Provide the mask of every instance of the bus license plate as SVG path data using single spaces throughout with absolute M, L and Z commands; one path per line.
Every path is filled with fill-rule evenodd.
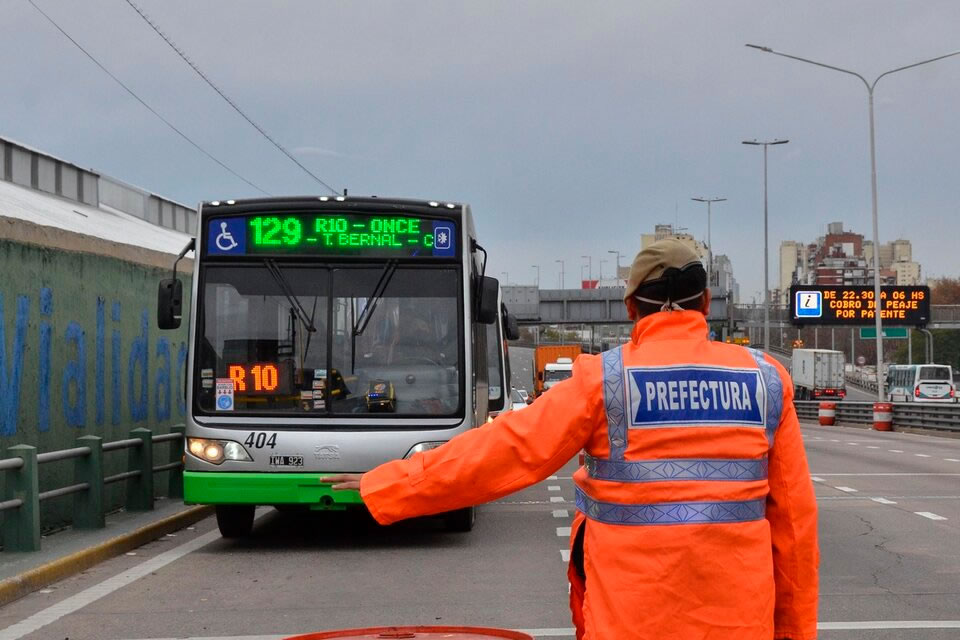
M 303 456 L 295 455 L 274 455 L 269 457 L 269 466 L 296 467 L 303 467 Z

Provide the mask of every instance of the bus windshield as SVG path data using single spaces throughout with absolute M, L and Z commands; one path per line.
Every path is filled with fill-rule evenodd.
M 320 266 L 259 261 L 240 266 L 207 266 L 203 272 L 195 394 L 199 411 L 220 414 L 276 414 L 312 417 L 382 414 L 439 417 L 450 417 L 462 412 L 461 387 L 462 320 L 459 311 L 459 277 L 456 268 L 389 266 Z M 231 402 L 220 404 L 222 395 L 231 395 Z
M 572 370 L 547 370 L 544 374 L 544 382 L 557 382 L 565 380 L 572 376 Z
M 943 381 L 950 382 L 952 379 L 950 368 L 945 366 L 922 366 L 919 371 L 918 380 L 921 381 Z

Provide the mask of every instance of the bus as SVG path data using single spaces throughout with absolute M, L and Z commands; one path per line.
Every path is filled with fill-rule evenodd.
M 894 402 L 949 403 L 956 402 L 956 389 L 953 379 L 952 369 L 949 365 L 929 364 L 919 364 L 917 365 L 891 365 L 887 367 L 886 377 L 890 400 Z
M 161 329 L 178 328 L 183 311 L 183 286 L 176 276 L 177 262 L 194 250 L 187 367 L 184 502 L 215 505 L 219 530 L 227 538 L 250 534 L 256 505 L 338 511 L 363 504 L 358 491 L 335 491 L 318 480 L 322 474 L 368 471 L 381 463 L 431 449 L 486 421 L 490 410 L 502 409 L 508 382 L 503 345 L 517 325 L 501 305 L 498 280 L 484 275 L 488 256 L 477 239 L 470 207 L 460 203 L 346 196 L 209 201 L 199 205 L 198 234 L 175 261 L 173 277 L 160 282 L 157 320 Z M 449 530 L 470 531 L 475 522 L 474 508 L 443 514 Z

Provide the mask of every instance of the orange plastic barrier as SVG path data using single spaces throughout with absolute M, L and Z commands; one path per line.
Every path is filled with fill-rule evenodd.
M 836 416 L 836 402 L 821 402 L 819 405 L 819 409 L 818 413 L 819 423 L 822 426 L 831 426 L 835 424 Z
M 880 431 L 892 431 L 893 407 L 892 403 L 882 403 L 878 402 L 874 404 L 873 416 L 874 424 L 874 429 Z

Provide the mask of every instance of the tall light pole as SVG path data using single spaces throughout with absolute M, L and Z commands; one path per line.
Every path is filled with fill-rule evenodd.
M 616 255 L 616 270 L 614 276 L 614 280 L 619 280 L 619 276 L 620 260 L 621 252 L 614 250 L 608 250 L 607 253 Z
M 585 255 L 580 257 L 588 261 L 588 279 L 592 281 L 593 277 L 592 266 L 592 256 L 589 256 Z
M 560 289 L 564 289 L 564 262 L 561 258 L 554 261 L 560 264 L 559 280 L 560 284 Z
M 960 51 L 956 51 L 884 72 L 877 76 L 872 83 L 857 72 L 785 53 L 763 46 L 747 44 L 747 47 L 855 76 L 862 81 L 868 93 L 869 133 L 871 169 L 872 218 L 873 234 L 873 254 L 876 340 L 877 360 L 878 400 L 883 403 L 886 399 L 885 384 L 883 376 L 883 352 L 881 310 L 882 306 L 880 287 L 878 216 L 874 105 L 874 91 L 879 80 L 885 76 L 960 54 Z
M 712 250 L 711 227 L 711 204 L 714 202 L 719 202 L 726 201 L 726 198 L 690 198 L 694 201 L 703 202 L 707 203 L 708 221 L 708 237 L 707 241 L 708 247 L 708 254 L 707 279 L 708 287 L 712 286 L 713 258 Z
M 531 265 L 536 271 L 536 286 L 539 290 L 540 282 L 540 265 Z
M 509 285 L 509 273 L 506 271 L 500 272 L 502 273 L 500 274 L 504 276 L 504 283 L 505 285 Z
M 764 350 L 769 352 L 770 344 L 770 316 L 769 258 L 768 239 L 768 194 L 767 179 L 768 173 L 767 166 L 767 148 L 771 145 L 785 144 L 790 141 L 785 140 L 761 141 L 743 141 L 742 144 L 749 145 L 763 146 L 764 172 L 764 329 L 763 338 Z
M 602 258 L 599 261 L 599 266 L 598 281 L 602 281 L 603 277 L 603 264 L 609 260 Z

